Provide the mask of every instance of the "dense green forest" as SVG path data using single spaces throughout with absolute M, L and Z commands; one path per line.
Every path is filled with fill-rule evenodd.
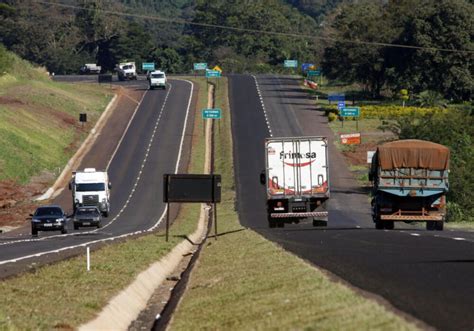
M 6 0 L 0 6 L 0 42 L 23 58 L 46 67 L 54 73 L 77 73 L 81 64 L 93 62 L 98 63 L 106 71 L 111 71 L 118 62 L 127 59 L 138 62 L 153 61 L 161 68 L 171 73 L 189 73 L 194 62 L 205 62 L 223 67 L 225 72 L 281 72 L 284 59 L 297 59 L 299 63 L 312 62 L 320 65 L 326 77 L 362 85 L 373 97 L 394 96 L 403 88 L 412 95 L 423 93 L 437 94 L 453 101 L 471 100 L 474 86 L 473 71 L 474 4 L 468 0 L 357 0 L 261 0 L 257 1 L 193 0 L 88 0 L 59 2 L 71 7 L 47 4 L 28 0 Z M 416 48 L 392 47 L 392 43 Z

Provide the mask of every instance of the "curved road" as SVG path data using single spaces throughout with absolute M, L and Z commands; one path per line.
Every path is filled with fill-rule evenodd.
M 328 228 L 313 228 L 310 223 L 287 226 L 283 229 L 268 229 L 266 217 L 264 187 L 259 184 L 259 175 L 264 166 L 264 138 L 271 136 L 328 136 L 332 142 L 334 137 L 327 125 L 325 116 L 317 110 L 307 94 L 299 86 L 295 78 L 270 75 L 260 76 L 235 75 L 229 78 L 230 99 L 234 148 L 234 162 L 237 187 L 237 205 L 242 225 L 252 228 L 289 251 L 318 266 L 328 270 L 359 288 L 380 295 L 397 308 L 436 328 L 444 330 L 474 330 L 474 316 L 471 311 L 474 306 L 474 231 L 455 231 L 433 232 L 403 224 L 397 224 L 396 230 L 375 230 L 370 215 L 368 195 L 360 189 L 347 167 L 342 155 L 330 143 L 330 173 L 331 193 Z
M 181 170 L 186 169 L 191 136 L 188 131 L 192 130 L 194 102 L 193 97 L 194 86 L 191 82 L 179 80 L 169 80 L 168 89 L 148 91 L 145 82 L 133 82 L 138 89 L 144 89 L 143 97 L 132 117 L 125 132 L 128 119 L 120 123 L 113 118 L 124 115 L 115 112 L 109 120 L 89 152 L 83 160 L 79 168 L 94 167 L 101 169 L 108 169 L 109 177 L 112 183 L 111 198 L 112 209 L 108 218 L 103 218 L 103 227 L 96 230 L 84 228 L 78 231 L 72 230 L 72 224 L 68 224 L 69 233 L 63 236 L 57 232 L 40 232 L 38 238 L 31 238 L 28 228 L 24 233 L 14 235 L 7 233 L 0 235 L 0 276 L 14 274 L 39 257 L 46 257 L 50 259 L 60 259 L 62 253 L 77 250 L 77 246 L 115 237 L 141 233 L 155 229 L 164 215 L 165 207 L 162 196 L 162 178 L 164 173 L 174 173 L 178 171 L 178 162 Z M 65 210 L 72 210 L 72 199 L 67 187 L 53 202 L 62 205 Z

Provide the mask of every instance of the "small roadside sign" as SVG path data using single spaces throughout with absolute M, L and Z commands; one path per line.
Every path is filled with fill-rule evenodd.
M 340 116 L 345 117 L 359 117 L 360 115 L 360 108 L 358 107 L 345 107 L 340 110 Z
M 339 101 L 337 107 L 339 110 L 340 112 L 341 110 L 341 109 L 345 108 L 345 101 Z
M 329 93 L 328 96 L 328 101 L 345 101 L 345 94 L 341 93 Z
M 341 141 L 342 144 L 347 145 L 356 144 L 360 144 L 361 142 L 361 134 L 359 133 L 354 133 L 352 134 L 342 134 L 340 135 Z
M 153 71 L 155 70 L 155 63 L 151 62 L 153 63 L 142 63 L 142 70 Z
M 284 67 L 287 68 L 297 68 L 298 66 L 298 61 L 296 60 L 285 60 L 284 63 Z
M 309 70 L 308 72 L 307 70 L 307 75 L 310 76 L 319 76 L 321 75 L 321 71 L 319 70 Z
M 220 108 L 212 108 L 208 109 L 202 109 L 202 118 L 205 119 L 221 119 L 222 117 L 221 112 L 222 114 L 222 112 Z
M 367 151 L 367 162 L 368 164 L 372 163 L 372 161 L 373 157 L 376 152 L 377 151 Z
M 193 67 L 195 71 L 196 70 L 206 70 L 207 68 L 207 63 L 194 63 Z
M 221 72 L 216 70 L 206 70 L 206 78 L 216 78 L 221 77 Z
M 222 73 L 222 69 L 217 65 L 215 66 L 214 67 L 212 70 L 219 71 L 221 73 Z
M 310 63 L 302 63 L 301 68 L 303 72 L 307 72 L 307 71 L 312 69 L 316 66 L 314 64 Z

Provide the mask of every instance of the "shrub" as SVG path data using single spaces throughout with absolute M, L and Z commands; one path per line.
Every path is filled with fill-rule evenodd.
M 326 116 L 328 117 L 328 121 L 331 122 L 337 119 L 338 117 L 335 113 L 331 112 Z

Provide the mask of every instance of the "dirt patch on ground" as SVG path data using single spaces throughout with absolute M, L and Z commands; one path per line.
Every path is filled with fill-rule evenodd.
M 377 143 L 363 143 L 365 144 L 355 145 L 351 145 L 353 146 L 351 151 L 344 151 L 342 152 L 347 161 L 349 165 L 359 166 L 357 165 L 363 166 L 367 165 L 367 152 L 370 151 L 375 151 L 377 147 Z
M 21 100 L 16 98 L 12 98 L 7 96 L 0 96 L 0 104 L 3 105 L 11 105 L 16 106 L 21 105 L 25 105 L 25 102 Z

